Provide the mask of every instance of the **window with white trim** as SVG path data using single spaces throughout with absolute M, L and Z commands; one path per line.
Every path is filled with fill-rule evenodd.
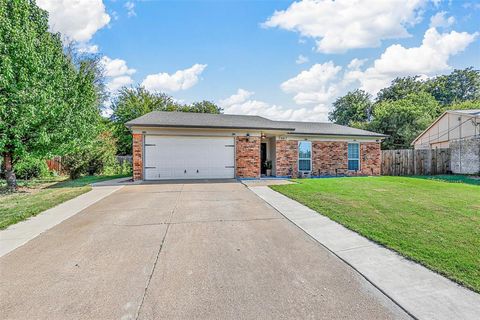
M 310 141 L 299 141 L 298 146 L 298 170 L 301 171 L 311 171 L 311 154 L 312 146 Z
M 348 143 L 348 170 L 351 171 L 359 171 L 360 169 L 360 160 L 359 143 Z

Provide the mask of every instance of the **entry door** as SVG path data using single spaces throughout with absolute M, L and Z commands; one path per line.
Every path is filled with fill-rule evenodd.
M 145 165 L 145 180 L 186 179 L 209 179 L 234 178 L 234 141 L 232 137 L 199 137 L 163 136 L 145 135 Z

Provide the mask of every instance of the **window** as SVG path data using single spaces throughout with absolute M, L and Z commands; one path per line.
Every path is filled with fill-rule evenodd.
M 298 165 L 299 171 L 311 171 L 311 142 L 309 141 L 299 141 L 298 148 Z
M 358 171 L 360 168 L 360 161 L 359 144 L 357 143 L 349 143 L 348 146 L 348 170 L 353 171 Z

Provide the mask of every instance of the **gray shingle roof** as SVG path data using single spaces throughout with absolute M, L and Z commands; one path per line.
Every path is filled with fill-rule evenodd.
M 258 116 L 246 115 L 218 114 L 189 113 L 179 112 L 168 112 L 154 111 L 126 123 L 127 127 L 172 127 L 195 128 L 213 128 L 236 129 L 243 129 L 278 130 L 285 131 L 291 134 L 332 135 L 359 136 L 384 137 L 384 135 L 372 132 L 329 123 L 313 122 L 277 121 Z
M 480 116 L 480 109 L 471 109 L 467 110 L 450 110 L 447 112 L 451 112 L 465 114 L 475 116 Z

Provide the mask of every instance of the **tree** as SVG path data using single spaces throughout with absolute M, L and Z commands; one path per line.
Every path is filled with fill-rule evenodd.
M 367 122 L 371 120 L 372 108 L 371 95 L 362 90 L 358 89 L 348 93 L 344 96 L 337 99 L 333 104 L 333 111 L 329 113 L 329 120 L 337 124 L 351 126 L 357 123 Z
M 417 93 L 426 90 L 426 86 L 424 82 L 419 80 L 419 76 L 408 76 L 410 77 L 396 78 L 392 81 L 390 86 L 385 88 L 381 89 L 377 94 L 376 102 L 391 101 L 399 100 L 404 98 L 408 95 Z
M 34 0 L 19 0 L 17 1 L 0 1 L 0 151 L 4 161 L 7 183 L 10 188 L 16 188 L 16 180 L 13 164 L 27 154 L 41 158 L 64 154 L 77 148 L 95 133 L 97 123 L 100 118 L 98 90 L 95 86 L 95 63 L 86 58 L 75 61 L 64 53 L 60 35 L 48 32 L 48 13 L 36 6 Z
M 117 141 L 117 147 L 119 154 L 131 154 L 132 150 L 132 138 L 131 133 L 125 125 L 125 123 L 152 111 L 174 111 L 204 113 L 219 113 L 223 110 L 211 102 L 207 101 L 196 102 L 190 105 L 186 105 L 178 103 L 171 97 L 164 93 L 155 92 L 151 92 L 140 86 L 135 87 L 125 87 L 119 90 L 118 95 L 114 98 L 111 106 L 112 112 L 111 119 L 115 125 L 114 128 L 114 135 Z
M 440 105 L 429 93 L 423 92 L 407 94 L 405 98 L 393 101 L 388 100 L 378 103 L 374 109 L 373 120 L 368 124 L 368 129 L 377 132 L 389 135 L 385 140 L 382 147 L 386 149 L 393 149 L 410 148 L 410 144 L 413 140 L 419 134 L 431 124 L 435 120 L 441 109 Z
M 474 70 L 473 67 L 471 67 L 461 70 L 456 69 L 451 74 L 439 76 L 427 82 L 428 90 L 435 98 L 439 103 L 445 106 L 455 103 L 472 100 L 480 100 L 480 70 Z

